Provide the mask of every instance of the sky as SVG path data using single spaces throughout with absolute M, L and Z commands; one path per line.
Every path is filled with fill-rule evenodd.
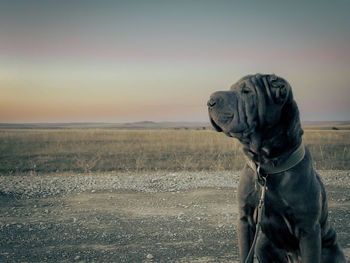
M 292 87 L 294 96 L 299 106 L 302 120 L 350 120 L 350 16 L 350 0 L 323 1 L 283 1 L 259 0 L 253 1 L 215 0 L 117 0 L 111 1 L 67 0 L 0 0 L 0 122 L 18 123 L 23 122 L 127 122 L 148 120 L 153 121 L 184 121 L 197 122 L 208 121 L 206 102 L 213 91 L 229 89 L 232 84 L 245 75 L 256 73 L 274 73 L 288 80 Z

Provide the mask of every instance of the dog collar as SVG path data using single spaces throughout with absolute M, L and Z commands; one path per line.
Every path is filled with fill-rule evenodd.
M 289 156 L 289 158 L 279 165 L 278 166 L 266 165 L 260 165 L 255 163 L 251 160 L 248 160 L 248 165 L 255 171 L 259 170 L 265 174 L 275 174 L 283 172 L 288 170 L 292 168 L 302 161 L 305 155 L 305 147 L 303 143 L 301 143 L 299 147 Z

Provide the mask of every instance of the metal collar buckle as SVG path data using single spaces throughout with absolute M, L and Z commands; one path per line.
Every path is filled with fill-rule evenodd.
M 263 173 L 261 170 L 261 168 L 259 164 L 256 168 L 257 181 L 260 186 L 264 187 L 266 186 L 266 182 L 268 174 Z

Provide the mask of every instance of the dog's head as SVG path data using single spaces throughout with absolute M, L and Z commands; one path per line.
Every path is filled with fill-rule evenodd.
M 211 123 L 216 130 L 232 137 L 238 137 L 247 134 L 253 133 L 261 127 L 272 126 L 280 121 L 282 109 L 288 100 L 293 100 L 291 88 L 288 82 L 282 78 L 275 75 L 267 75 L 258 74 L 254 75 L 247 75 L 234 84 L 229 91 L 219 91 L 212 94 L 207 104 Z

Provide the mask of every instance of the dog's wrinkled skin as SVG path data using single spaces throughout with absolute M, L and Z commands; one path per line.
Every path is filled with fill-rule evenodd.
M 306 154 L 302 161 L 289 170 L 277 174 L 267 175 L 267 189 L 265 199 L 265 214 L 261 223 L 261 229 L 255 250 L 259 262 L 301 262 L 305 263 L 330 262 L 345 262 L 344 256 L 337 242 L 335 232 L 328 222 L 328 213 L 327 202 L 324 187 L 318 175 L 313 168 L 310 153 L 306 147 Z M 246 76 L 233 85 L 229 91 L 219 91 L 211 95 L 208 106 L 210 120 L 215 129 L 237 139 L 242 143 L 244 152 L 255 164 L 277 166 L 288 158 L 302 142 L 303 131 L 300 124 L 298 108 L 293 98 L 291 88 L 287 81 L 275 75 L 265 75 L 257 74 Z M 256 174 L 250 166 L 246 165 L 241 175 L 238 190 L 239 215 L 238 230 L 240 257 L 241 262 L 245 262 L 254 237 L 256 220 L 256 211 L 261 189 L 256 186 Z

